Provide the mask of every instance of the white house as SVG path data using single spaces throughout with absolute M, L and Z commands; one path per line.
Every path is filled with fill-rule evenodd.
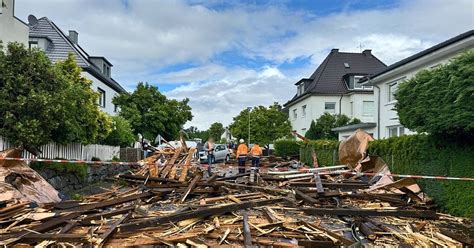
M 330 53 L 309 78 L 303 78 L 296 83 L 297 89 L 296 95 L 284 105 L 289 113 L 289 119 L 293 129 L 303 136 L 309 128 L 312 120 L 319 118 L 323 113 L 327 112 L 333 114 L 344 114 L 352 118 L 358 118 L 367 126 L 375 127 L 375 103 L 372 86 L 364 86 L 360 84 L 359 80 L 364 77 L 386 68 L 386 65 L 373 55 L 370 50 L 365 50 L 361 53 L 353 53 L 341 52 L 337 49 L 332 49 Z
M 15 5 L 15 0 L 0 0 L 0 39 L 3 43 L 3 46 L 6 46 L 10 42 L 18 42 L 23 43 L 26 47 L 28 44 L 28 35 L 29 29 L 27 24 L 22 21 L 14 15 Z
M 396 102 L 394 95 L 399 83 L 416 75 L 419 70 L 432 69 L 442 64 L 448 63 L 450 59 L 469 49 L 474 48 L 474 29 L 466 32 L 397 62 L 365 79 L 361 80 L 361 83 L 366 86 L 375 86 L 375 91 L 376 109 L 375 113 L 376 119 L 376 125 L 374 137 L 380 139 L 414 133 L 400 124 L 397 112 L 393 109 Z M 342 139 L 350 134 L 358 128 L 357 126 L 348 126 L 332 129 L 339 132 L 339 138 Z
M 92 86 L 94 90 L 100 93 L 98 104 L 103 111 L 111 115 L 116 115 L 118 110 L 116 106 L 112 102 L 113 97 L 118 94 L 126 91 L 122 86 L 111 77 L 111 69 L 113 65 L 104 57 L 98 56 L 90 56 L 78 43 L 78 32 L 69 29 L 68 36 L 52 21 L 45 17 L 38 19 L 31 15 L 28 17 L 29 23 L 29 48 L 36 47 L 44 50 L 47 56 L 54 62 L 66 59 L 71 52 L 74 55 L 77 63 L 82 69 L 82 75 L 92 81 Z

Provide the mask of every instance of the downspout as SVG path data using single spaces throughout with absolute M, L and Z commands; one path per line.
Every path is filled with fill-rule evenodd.
M 339 101 L 339 115 L 342 115 L 342 106 L 341 105 L 342 99 L 344 95 L 342 93 Z
M 376 121 L 377 129 L 377 139 L 380 139 L 380 102 L 381 92 L 380 88 L 376 85 L 373 85 L 374 87 L 378 89 L 378 93 L 377 106 L 377 123 Z M 370 76 L 368 79 L 368 83 L 370 84 Z

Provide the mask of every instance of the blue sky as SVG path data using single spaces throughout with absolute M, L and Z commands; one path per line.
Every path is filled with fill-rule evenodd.
M 471 0 L 403 0 L 397 1 L 387 0 L 371 1 L 315 0 L 309 1 L 269 0 L 264 1 L 184 0 L 61 0 L 17 0 L 16 15 L 24 21 L 30 13 L 38 17 L 46 16 L 66 32 L 71 28 L 79 32 L 79 44 L 91 55 L 104 56 L 113 63 L 112 76 L 131 92 L 138 82 L 148 82 L 156 86 L 169 97 L 178 99 L 189 98 L 194 117 L 188 124 L 204 129 L 217 120 L 227 126 L 234 116 L 247 106 L 268 105 L 276 101 L 284 104 L 297 92 L 293 84 L 301 78 L 309 76 L 332 48 L 338 48 L 342 51 L 355 52 L 365 49 L 372 49 L 372 53 L 388 65 L 474 27 L 472 11 L 474 7 Z

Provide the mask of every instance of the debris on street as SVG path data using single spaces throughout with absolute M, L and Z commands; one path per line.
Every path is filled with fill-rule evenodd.
M 24 247 L 39 245 L 68 244 L 73 246 L 92 245 L 100 247 L 135 246 L 222 247 L 249 246 L 298 247 L 337 247 L 353 245 L 391 247 L 408 246 L 445 247 L 460 247 L 474 245 L 474 241 L 461 230 L 472 228 L 472 221 L 436 212 L 436 204 L 424 194 L 413 178 L 406 178 L 395 181 L 389 177 L 343 174 L 358 166 L 358 172 L 389 172 L 388 167 L 380 158 L 370 156 L 361 158 L 348 167 L 344 165 L 312 168 L 292 168 L 297 161 L 268 160 L 262 168 L 247 168 L 248 172 L 239 174 L 234 166 L 215 166 L 211 175 L 207 175 L 207 168 L 199 164 L 195 157 L 196 149 L 183 146 L 156 150 L 151 156 L 139 162 L 142 166 L 138 170 L 117 176 L 117 185 L 101 193 L 84 197 L 81 201 L 75 200 L 46 202 L 28 198 L 3 201 L 0 210 L 0 241 L 2 245 Z M 318 180 L 322 189 L 316 186 Z

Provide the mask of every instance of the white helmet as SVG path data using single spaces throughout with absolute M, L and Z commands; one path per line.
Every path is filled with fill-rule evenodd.
M 240 139 L 239 141 L 240 143 L 244 143 L 245 142 L 244 139 Z

